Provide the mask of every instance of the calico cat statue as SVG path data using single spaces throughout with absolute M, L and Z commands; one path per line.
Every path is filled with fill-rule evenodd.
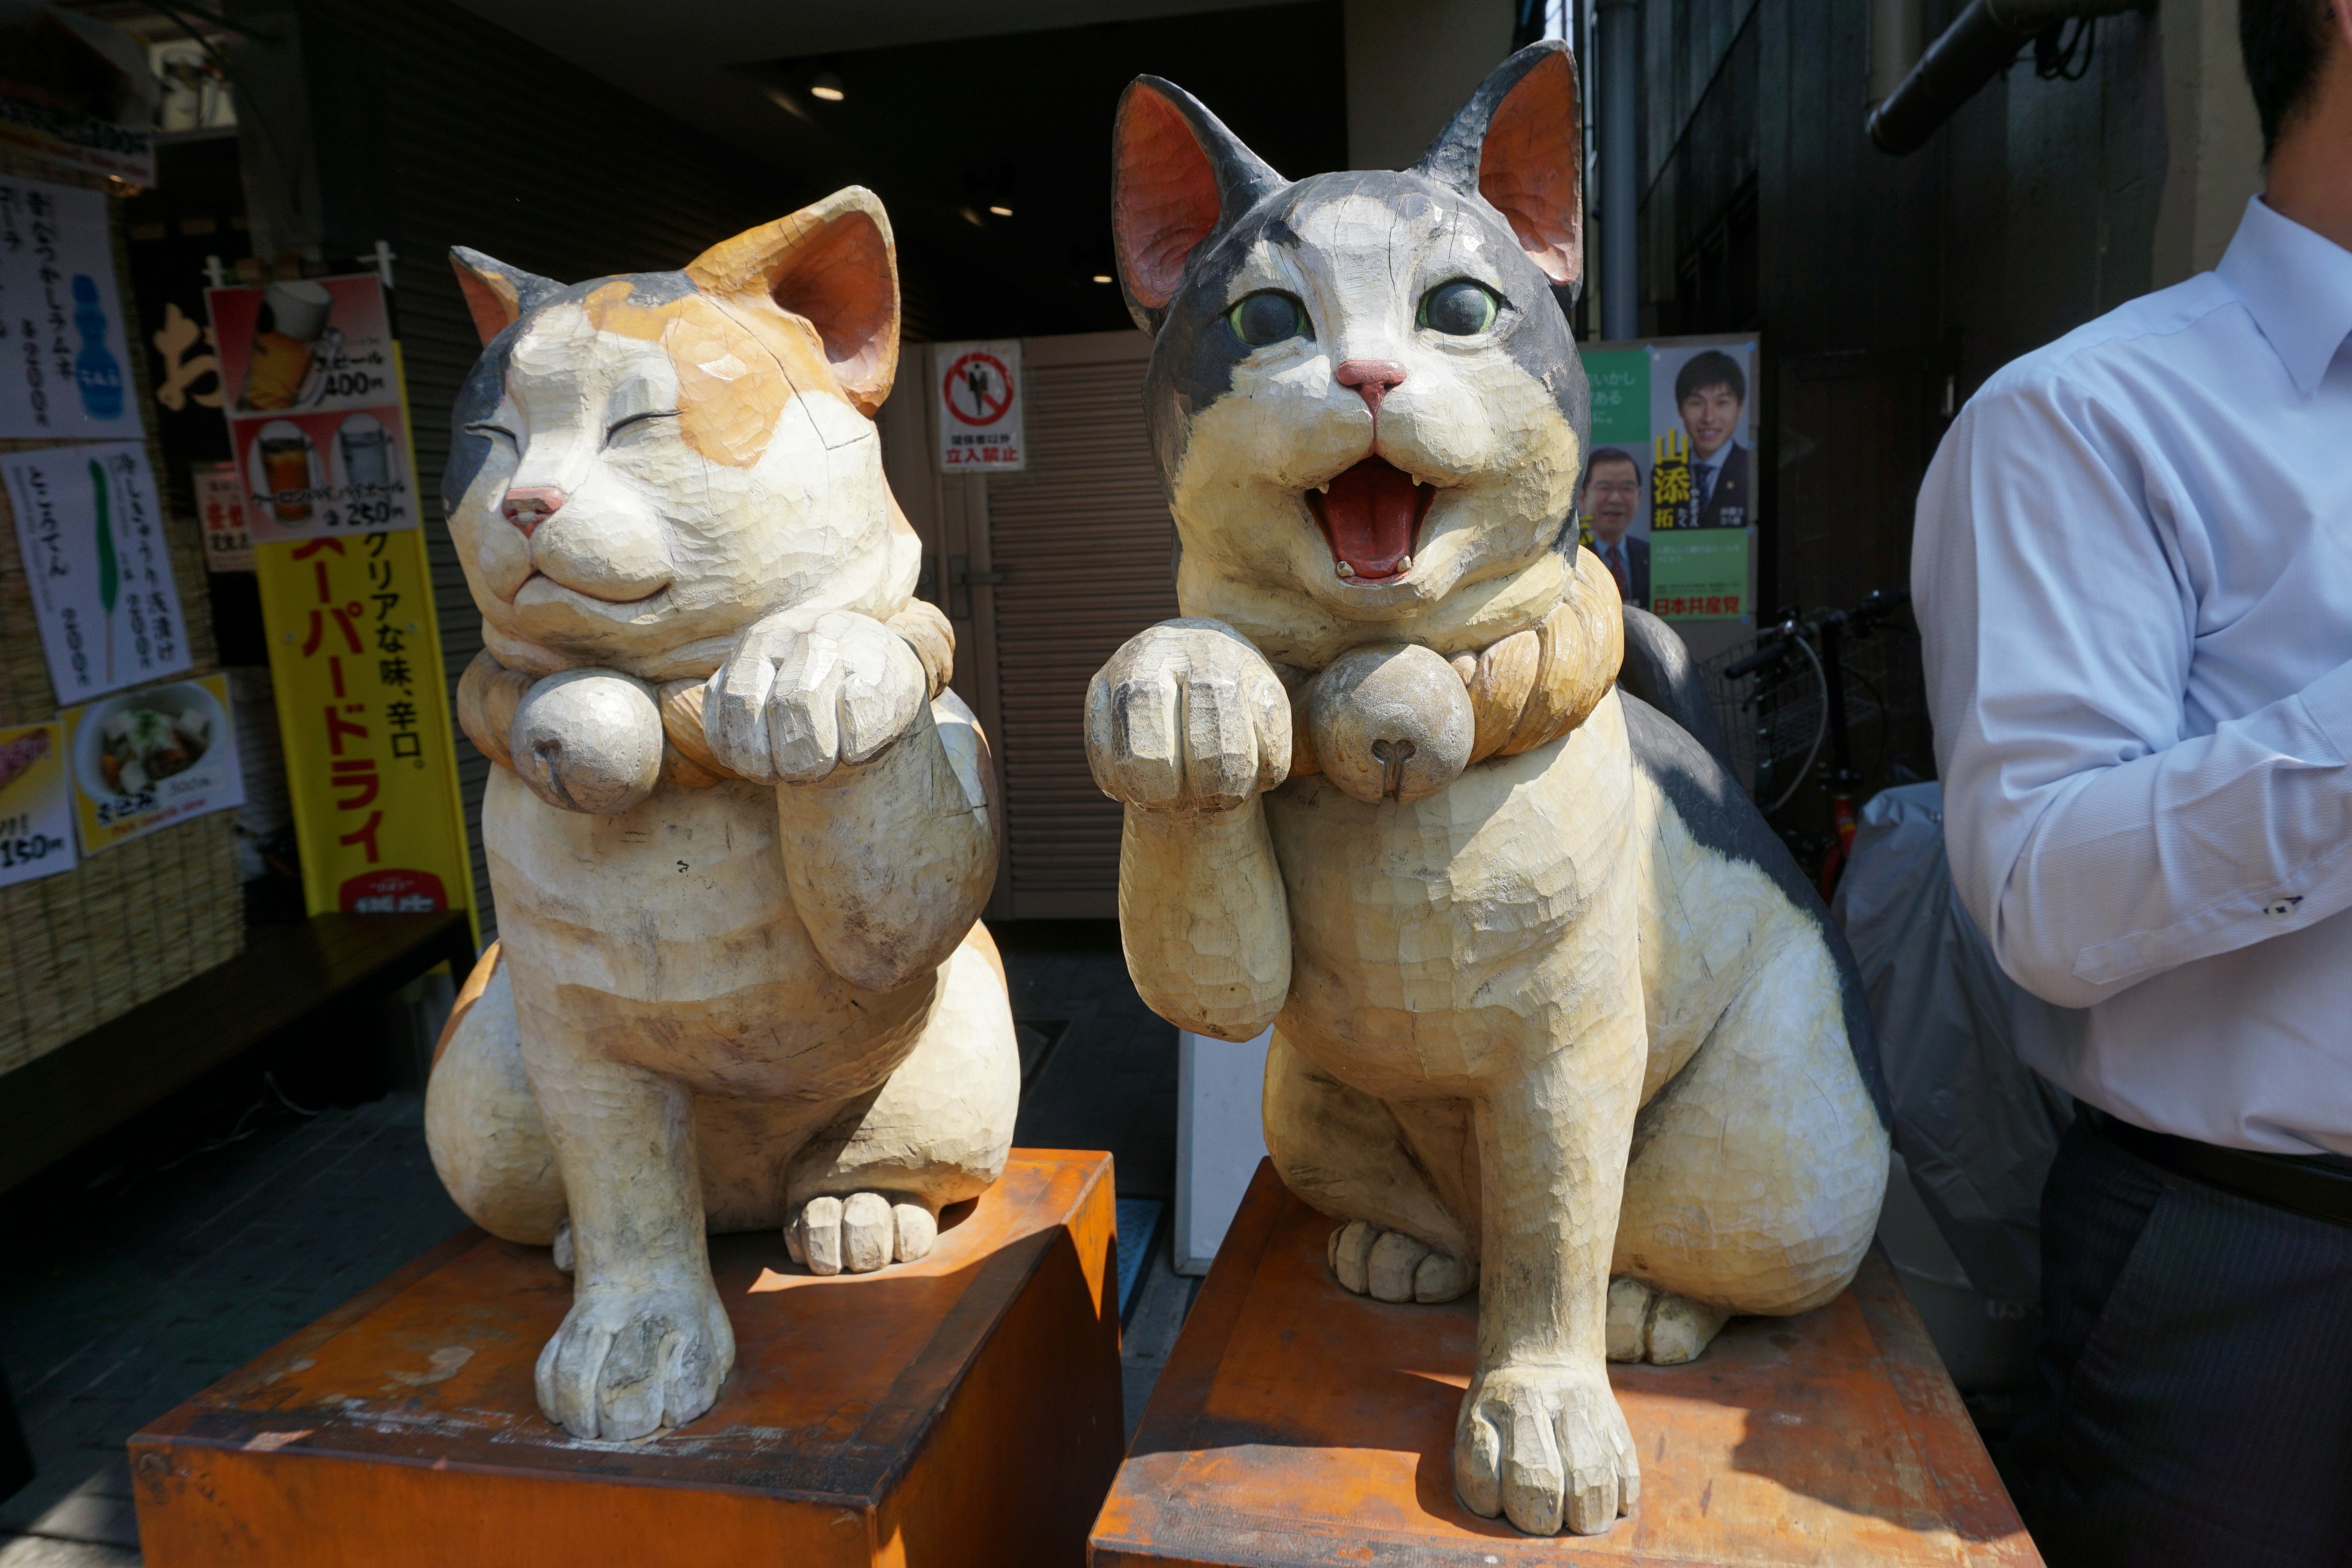
M 953 646 L 945 618 L 913 597 L 920 548 L 886 487 L 874 418 L 897 367 L 898 297 L 891 234 L 879 201 L 856 187 L 710 249 L 679 272 L 611 277 L 567 288 L 461 249 L 452 258 L 486 348 L 458 399 L 444 502 L 488 646 L 459 684 L 460 724 L 493 763 L 481 824 L 502 937 L 468 982 L 429 1079 L 426 1131 L 436 1170 L 468 1216 L 500 1237 L 547 1246 L 575 1273 L 574 1305 L 536 1365 L 542 1411 L 575 1436 L 626 1440 L 688 1421 L 709 1408 L 734 1360 L 732 1331 L 709 1274 L 705 1233 L 782 1226 L 793 1257 L 817 1274 L 870 1271 L 929 1251 L 940 1206 L 978 1194 L 1003 1172 L 1018 1099 L 1018 1057 L 1000 960 L 976 917 L 994 879 L 999 817 L 984 744 L 969 711 L 945 688 Z
M 1132 637 L 1092 681 L 1086 723 L 1095 779 L 1126 807 L 1119 887 L 1124 947 L 1136 984 L 1160 1016 L 1203 1035 L 1243 1041 L 1273 1026 L 1263 1105 L 1266 1144 L 1290 1188 L 1335 1218 L 1328 1263 L 1344 1289 L 1392 1302 L 1443 1301 L 1478 1289 L 1478 1352 L 1454 1437 L 1454 1483 L 1468 1508 L 1534 1533 L 1604 1531 L 1637 1501 L 1640 1464 L 1604 1360 L 1689 1361 L 1733 1313 L 1792 1314 L 1829 1300 L 1850 1281 L 1873 1235 L 1890 1155 L 1882 1086 L 1853 962 L 1788 854 L 1693 730 L 1712 733 L 1687 657 L 1579 544 L 1573 500 L 1589 431 L 1587 383 L 1555 291 L 1574 288 L 1581 263 L 1579 122 L 1573 60 L 1553 42 L 1505 61 L 1412 170 L 1283 180 L 1181 89 L 1147 76 L 1129 87 L 1116 122 L 1114 217 L 1121 282 L 1138 324 L 1156 336 L 1144 395 L 1179 541 L 1179 618 Z

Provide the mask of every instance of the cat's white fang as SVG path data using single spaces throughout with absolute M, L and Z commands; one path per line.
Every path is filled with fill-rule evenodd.
M 1352 579 L 1356 574 L 1351 564 L 1345 560 L 1341 560 L 1336 563 L 1337 575 L 1344 579 Z
M 1400 558 L 1395 568 L 1396 573 L 1401 574 L 1411 570 L 1413 564 L 1413 558 L 1408 554 Z

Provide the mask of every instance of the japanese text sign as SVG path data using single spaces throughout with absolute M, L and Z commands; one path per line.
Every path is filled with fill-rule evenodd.
M 308 906 L 311 912 L 422 912 L 470 905 L 471 877 L 423 532 L 413 531 L 257 544 L 256 562 Z
M 0 730 L 0 887 L 71 869 L 75 863 L 72 808 L 65 765 L 66 746 L 63 724 L 52 721 Z
M 365 274 L 206 290 L 236 472 L 247 489 L 247 529 L 255 542 L 415 529 L 420 519 L 388 312 L 380 279 Z
M 143 428 L 130 384 L 130 357 L 110 237 L 107 197 L 100 192 L 0 175 L 0 437 L 20 439 L 137 437 Z
M 143 446 L 136 443 L 106 443 L 0 454 L 0 463 L 54 688 L 61 706 L 188 669 L 192 661 L 155 487 Z
M 939 436 L 938 460 L 942 472 L 1018 472 L 1025 468 L 1025 443 L 1021 345 L 1017 340 L 934 344 L 932 348 L 935 415 Z
M 90 856 L 173 824 L 243 804 L 243 786 L 226 677 L 215 675 L 136 689 L 65 711 L 67 765 L 76 795 L 81 851 Z

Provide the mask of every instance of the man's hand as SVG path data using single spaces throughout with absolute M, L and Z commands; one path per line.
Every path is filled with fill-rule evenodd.
M 1087 733 L 1090 767 L 1099 788 L 1117 800 L 1150 812 L 1231 811 L 1286 777 L 1291 757 L 1291 714 L 1288 695 L 1269 663 L 1252 644 L 1221 621 L 1185 617 L 1149 628 L 1126 643 L 1094 678 L 1087 694 Z
M 721 668 L 709 679 L 703 710 L 706 740 L 718 759 L 743 777 L 764 783 L 806 784 L 826 779 L 836 768 L 868 763 L 905 731 L 927 701 L 929 682 L 914 649 L 879 622 L 852 611 L 800 609 L 772 615 L 749 628 Z

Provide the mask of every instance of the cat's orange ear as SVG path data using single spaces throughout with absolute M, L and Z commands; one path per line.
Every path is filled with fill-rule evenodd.
M 552 280 L 516 268 L 469 247 L 456 247 L 449 252 L 451 264 L 478 333 L 485 345 L 523 313 L 561 291 L 562 286 Z
M 683 269 L 700 289 L 721 300 L 756 298 L 807 321 L 818 334 L 834 374 L 854 405 L 872 418 L 890 392 L 898 361 L 900 301 L 892 232 L 880 199 L 867 189 L 852 185 L 783 218 L 714 246 Z
M 1131 313 L 1143 330 L 1155 333 L 1181 282 L 1186 264 L 1203 240 L 1284 182 L 1188 92 L 1160 79 L 1145 75 L 1131 82 L 1120 100 L 1114 135 L 1114 234 L 1121 284 Z
M 1574 59 L 1564 42 L 1550 39 L 1519 50 L 1496 69 L 1414 166 L 1418 172 L 1483 197 L 1506 217 L 1525 252 L 1556 286 L 1572 288 L 1580 281 L 1583 264 L 1580 116 Z

